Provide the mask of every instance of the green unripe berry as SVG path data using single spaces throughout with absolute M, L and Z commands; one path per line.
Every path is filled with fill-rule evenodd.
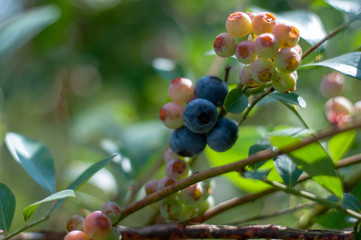
M 229 57 L 230 57 L 235 54 L 235 53 L 237 42 L 236 38 L 231 34 L 229 33 L 220 33 L 215 39 L 213 43 L 214 50 L 217 55 L 224 58 Z
M 275 65 L 271 60 L 263 58 L 258 58 L 258 59 L 254 61 L 251 65 L 250 70 L 249 70 L 252 77 L 258 84 L 262 84 L 270 81 L 274 78 L 276 73 L 275 69 Z
M 160 203 L 160 212 L 164 219 L 173 220 L 177 220 L 181 218 L 183 205 L 178 199 L 172 196 L 168 196 L 167 198 L 163 199 Z
M 65 225 L 67 232 L 70 232 L 74 230 L 83 230 L 83 226 L 84 218 L 82 216 L 78 215 L 73 215 L 66 221 L 66 225 Z
M 246 41 L 242 41 L 237 45 L 236 50 L 236 58 L 242 63 L 247 64 L 252 62 L 257 59 L 257 55 L 255 51 L 255 47 L 253 42 L 252 41 L 244 40 Z
M 113 227 L 111 232 L 110 235 L 104 240 L 117 240 L 121 239 L 121 234 L 117 227 Z
M 295 48 L 282 48 L 280 52 L 277 55 L 275 59 L 275 64 L 277 68 L 279 71 L 289 73 L 295 71 L 299 65 L 301 61 L 301 57 Z
M 119 218 L 121 213 L 121 209 L 120 209 L 119 205 L 114 202 L 110 201 L 106 201 L 108 202 L 105 202 L 101 205 L 100 210 L 103 214 L 104 213 L 111 221 L 113 225 Z
M 228 16 L 226 23 L 226 28 L 229 33 L 236 37 L 243 37 L 247 35 L 250 32 L 251 28 L 251 20 L 249 16 L 245 13 L 243 12 L 234 12 Z
M 272 84 L 275 90 L 283 93 L 287 93 L 296 90 L 296 86 L 298 78 L 298 75 L 296 71 L 295 72 L 289 73 L 277 72 L 276 77 L 272 80 Z
M 273 58 L 277 53 L 279 48 L 279 44 L 277 39 L 275 38 L 273 34 L 269 33 L 265 33 L 260 35 L 255 39 L 254 46 L 256 52 L 260 57 L 267 58 Z
M 202 201 L 198 202 L 196 206 L 197 210 L 197 215 L 203 214 L 206 211 L 210 208 L 214 206 L 215 204 L 214 198 L 211 196 L 210 196 L 204 201 Z

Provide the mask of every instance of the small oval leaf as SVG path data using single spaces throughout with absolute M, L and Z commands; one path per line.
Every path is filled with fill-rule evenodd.
M 292 187 L 296 184 L 299 177 L 302 173 L 302 171 L 296 167 L 298 166 L 297 165 L 293 163 L 290 157 L 284 154 L 280 155 L 274 159 L 274 164 L 275 166 L 277 171 L 281 177 L 285 185 L 289 186 L 287 187 Z
M 71 197 L 75 197 L 74 191 L 70 189 L 67 189 L 53 194 L 41 200 L 30 205 L 23 209 L 23 211 L 24 221 L 27 222 L 30 218 L 33 213 L 42 203 L 51 202 L 57 200 L 66 198 Z
M 243 112 L 248 105 L 248 98 L 244 95 L 240 89 L 236 88 L 229 92 L 225 100 L 224 105 L 224 106 L 227 111 L 235 114 Z
M 42 187 L 49 193 L 55 193 L 55 172 L 54 161 L 51 153 L 47 146 L 41 143 L 17 133 L 7 133 L 5 140 L 7 147 L 15 160 L 20 163 L 29 175 Z
M 328 144 L 328 149 L 331 157 L 335 163 L 339 161 L 341 159 L 351 146 L 355 138 L 356 130 L 351 130 L 353 131 L 349 131 L 333 136 L 330 140 Z
M 348 76 L 361 80 L 361 52 L 352 52 L 337 57 L 318 62 L 308 64 L 304 65 L 299 68 L 300 69 L 317 66 L 320 66 L 330 68 L 339 72 L 347 76 Z
M 4 184 L 0 182 L 0 230 L 3 230 L 5 234 L 7 234 L 10 228 L 13 218 L 15 210 L 16 200 L 14 195 L 10 189 Z

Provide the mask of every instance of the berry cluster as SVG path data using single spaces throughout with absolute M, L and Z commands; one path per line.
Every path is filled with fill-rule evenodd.
M 210 196 L 211 192 L 211 187 L 209 182 L 198 182 L 166 198 L 159 202 L 160 212 L 163 218 L 170 220 L 185 220 L 197 216 L 205 211 L 214 204 L 213 196 Z M 155 192 L 176 182 L 192 174 L 190 168 L 186 161 L 177 157 L 175 153 L 169 148 L 164 155 L 164 161 L 166 162 L 165 171 L 165 177 L 160 180 L 150 180 L 145 185 L 145 191 L 147 195 Z
M 109 201 L 103 203 L 98 211 L 94 211 L 88 214 L 85 218 L 79 215 L 74 215 L 66 222 L 66 226 L 67 234 L 63 240 L 118 240 L 120 237 L 120 232 L 113 225 L 117 220 L 120 216 L 121 210 L 119 206 L 113 202 Z
M 240 72 L 240 85 L 252 88 L 271 83 L 275 90 L 286 93 L 295 90 L 298 77 L 296 70 L 301 61 L 302 48 L 298 45 L 299 37 L 299 32 L 296 27 L 282 23 L 277 23 L 275 16 L 271 13 L 267 12 L 262 12 L 257 14 L 249 12 L 235 12 L 230 14 L 226 22 L 226 26 L 227 32 L 219 34 L 215 39 L 213 44 L 215 53 L 219 56 L 225 58 L 235 55 L 239 62 L 245 64 Z M 237 37 L 243 39 L 237 44 Z
M 217 107 L 221 107 L 228 93 L 228 88 L 227 84 L 217 77 L 213 76 L 204 76 L 198 80 L 194 86 L 191 80 L 184 78 L 178 78 L 173 80 L 170 85 L 168 90 L 170 98 L 174 101 L 164 105 L 160 111 L 159 117 L 167 128 L 176 129 L 171 133 L 170 140 L 170 148 L 177 154 L 184 157 L 192 157 L 202 152 L 207 144 L 214 150 L 221 152 L 225 151 L 232 147 L 238 136 L 238 128 L 235 122 L 226 118 L 218 118 L 218 114 Z
M 321 95 L 328 99 L 324 106 L 324 110 L 327 120 L 333 125 L 338 126 L 342 126 L 352 121 L 356 118 L 360 118 L 361 114 L 361 101 L 359 101 L 354 104 L 348 99 L 342 95 L 344 91 L 345 83 L 344 75 L 338 72 L 333 72 L 323 77 L 319 88 Z

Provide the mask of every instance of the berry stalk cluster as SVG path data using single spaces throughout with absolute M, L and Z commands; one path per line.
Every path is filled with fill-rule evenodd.
M 302 49 L 298 43 L 299 39 L 299 32 L 296 27 L 282 23 L 277 23 L 276 18 L 272 13 L 266 12 L 262 12 L 257 14 L 249 12 L 235 12 L 230 14 L 226 22 L 226 27 L 227 31 L 218 35 L 215 39 L 213 45 L 215 53 L 219 56 L 225 58 L 235 55 L 239 62 L 245 64 L 240 71 L 240 87 L 244 86 L 252 88 L 270 84 L 279 92 L 287 93 L 295 90 L 298 77 L 296 70 L 301 61 Z M 237 38 L 242 38 L 238 43 Z

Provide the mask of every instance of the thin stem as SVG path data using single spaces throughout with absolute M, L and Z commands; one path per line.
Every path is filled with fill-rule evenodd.
M 131 214 L 147 206 L 164 198 L 169 195 L 170 195 L 195 183 L 230 172 L 235 171 L 239 171 L 243 169 L 248 165 L 268 159 L 270 159 L 282 154 L 286 154 L 320 140 L 343 132 L 348 131 L 355 129 L 361 128 L 361 121 L 348 126 L 340 128 L 334 128 L 327 130 L 322 131 L 317 134 L 304 139 L 298 143 L 290 145 L 278 150 L 273 151 L 269 150 L 264 150 L 252 155 L 245 159 L 228 164 L 217 167 L 211 168 L 202 172 L 194 173 L 194 174 L 160 190 L 147 196 L 141 200 L 129 205 L 125 207 L 121 210 L 121 215 L 115 224 L 119 223 L 122 219 Z
M 225 73 L 224 80 L 227 84 L 228 83 L 230 68 L 231 70 L 231 66 L 227 64 L 225 68 Z
M 360 13 L 354 17 L 347 22 L 341 25 L 333 31 L 327 35 L 322 39 L 310 48 L 305 52 L 303 54 L 301 58 L 302 59 L 303 59 L 316 49 L 326 41 L 334 36 L 354 22 L 360 19 L 361 15 L 361 13 Z
M 308 125 L 297 110 L 296 108 L 295 110 L 295 107 L 290 105 L 286 103 L 281 101 L 281 103 L 283 103 L 287 108 L 293 112 L 305 128 L 309 129 L 309 126 Z
M 270 88 L 262 94 L 260 95 L 254 100 L 252 102 L 246 109 L 246 110 L 243 114 L 241 119 L 239 120 L 238 125 L 239 126 L 245 121 L 250 112 L 257 103 L 265 97 L 274 91 L 274 88 L 272 87 Z

